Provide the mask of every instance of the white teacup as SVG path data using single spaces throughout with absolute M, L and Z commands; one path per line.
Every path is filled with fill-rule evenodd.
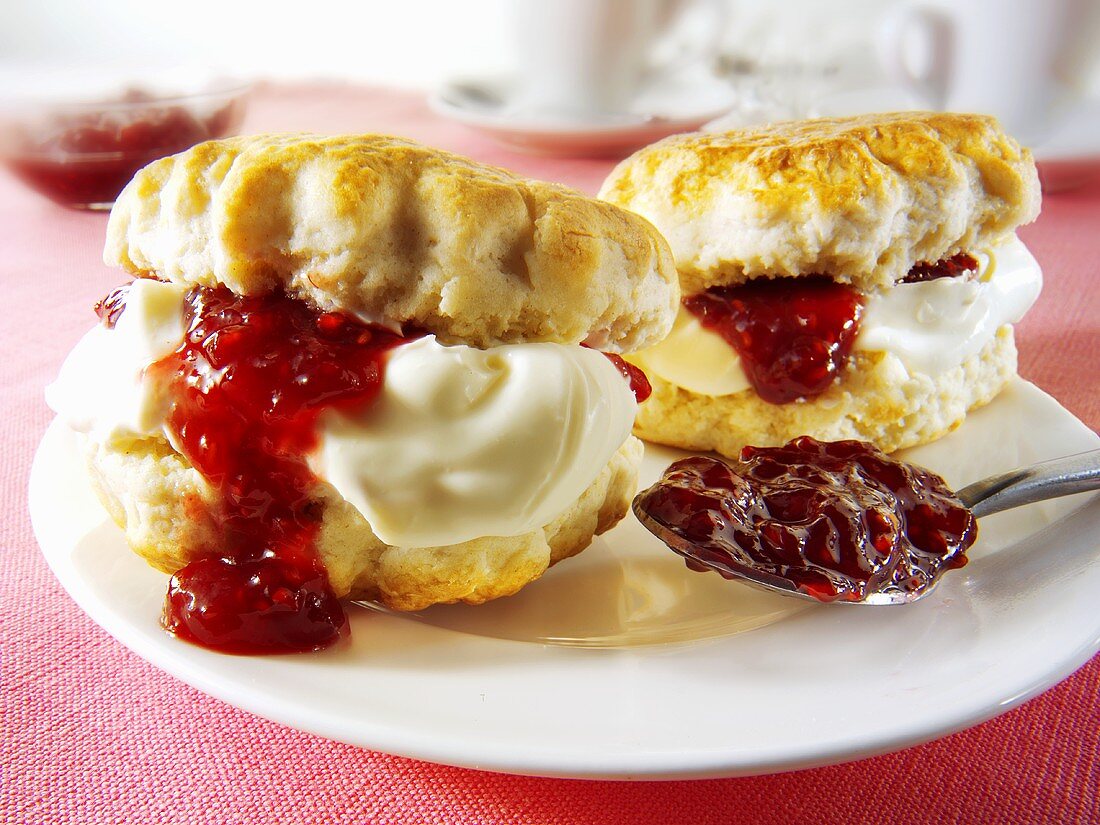
M 625 112 L 641 87 L 655 77 L 715 57 L 723 33 L 728 0 L 515 0 L 515 32 L 519 57 L 519 86 L 516 102 L 518 110 L 563 117 L 585 117 Z
M 1100 5 L 1093 0 L 957 0 L 949 4 L 905 3 L 888 16 L 879 35 L 878 52 L 889 74 L 930 106 L 937 109 L 995 114 L 1009 131 L 1025 143 L 1038 144 L 1049 135 L 1070 103 L 1078 96 L 1089 62 L 1095 57 Z M 924 53 L 924 70 L 914 70 L 910 62 L 915 48 Z

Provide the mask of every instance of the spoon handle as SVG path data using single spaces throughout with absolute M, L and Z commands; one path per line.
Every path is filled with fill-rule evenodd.
M 971 509 L 975 517 L 980 517 L 1022 505 L 1066 495 L 1100 489 L 1100 450 L 1094 450 L 1040 463 L 981 480 L 965 487 L 957 492 L 958 498 Z

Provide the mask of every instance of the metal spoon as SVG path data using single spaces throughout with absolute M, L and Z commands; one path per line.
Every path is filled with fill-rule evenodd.
M 975 517 L 981 517 L 1034 502 L 1100 489 L 1100 449 L 1039 463 L 987 478 L 964 487 L 955 494 L 969 508 Z M 675 533 L 641 509 L 639 495 L 634 501 L 632 509 L 640 522 L 671 549 L 683 557 L 696 569 L 710 568 L 729 578 L 733 577 L 774 592 L 822 603 L 812 596 L 800 590 L 794 582 L 768 571 L 737 563 L 732 559 L 725 563 L 705 558 L 693 543 Z M 940 581 L 936 577 L 920 590 L 903 590 L 889 586 L 866 594 L 861 600 L 828 602 L 829 604 L 892 605 L 911 603 L 929 594 Z

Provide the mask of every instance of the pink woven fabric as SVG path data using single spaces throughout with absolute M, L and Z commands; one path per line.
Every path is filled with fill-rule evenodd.
M 38 198 L 5 177 L 0 180 L 0 317 L 2 410 L 0 416 L 0 542 L 4 723 L 0 747 L 4 769 L 0 816 L 4 822 L 92 825 L 96 823 L 553 823 L 994 822 L 999 823 L 1100 822 L 1100 657 L 1042 696 L 986 724 L 924 746 L 847 765 L 757 778 L 687 782 L 616 783 L 525 778 L 444 767 L 349 747 L 273 724 L 216 701 L 155 670 L 107 636 L 70 601 L 47 568 L 31 533 L 25 491 L 32 453 L 50 418 L 41 389 L 54 376 L 63 356 L 91 321 L 91 305 L 122 277 L 99 263 L 106 217 L 67 211 Z M 1023 234 L 1048 273 L 1044 297 L 1018 328 L 1022 374 L 1050 392 L 1094 429 L 1100 422 L 1100 300 L 1095 283 L 1100 262 L 1100 189 L 1097 185 L 1047 197 L 1042 218 Z M 262 89 L 254 99 L 248 130 L 379 131 L 402 134 L 526 173 L 595 191 L 609 162 L 548 160 L 512 154 L 430 114 L 420 96 L 339 87 Z

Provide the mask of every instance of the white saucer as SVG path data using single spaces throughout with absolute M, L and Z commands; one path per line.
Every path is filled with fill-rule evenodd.
M 503 78 L 449 83 L 431 96 L 428 102 L 433 110 L 488 135 L 509 148 L 527 153 L 568 156 L 621 154 L 671 134 L 695 129 L 734 106 L 737 95 L 732 86 L 708 72 L 691 71 L 660 79 L 643 88 L 625 111 L 593 115 L 572 115 L 532 108 L 523 104 L 515 81 Z

